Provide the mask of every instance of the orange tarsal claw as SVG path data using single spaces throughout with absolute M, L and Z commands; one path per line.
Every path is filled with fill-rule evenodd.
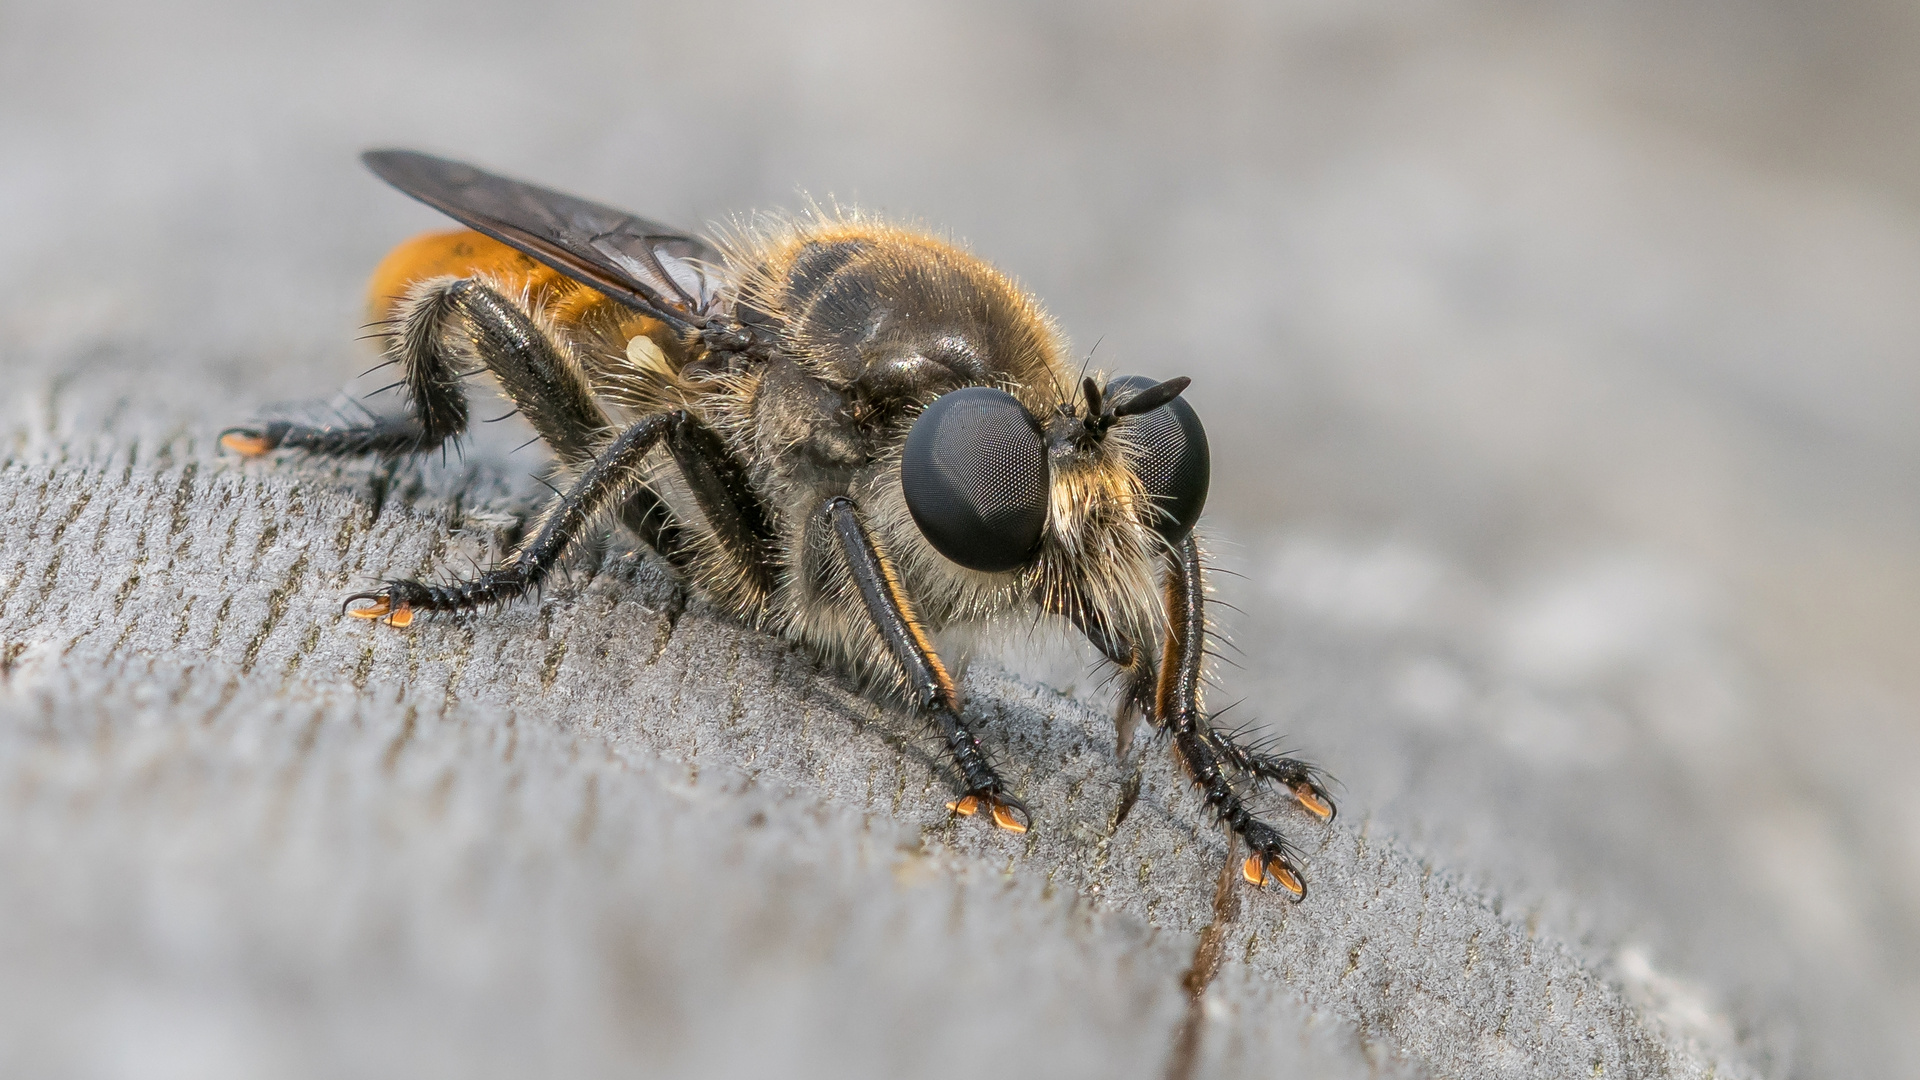
M 1306 784 L 1292 786 L 1292 793 L 1301 806 L 1322 820 L 1329 820 L 1334 813 L 1332 804 Z
M 1284 888 L 1292 894 L 1295 899 L 1303 898 L 1305 890 L 1304 886 L 1297 876 L 1283 864 L 1277 860 L 1267 860 L 1266 871 Z
M 1029 828 L 1015 816 L 1010 808 L 1004 804 L 995 801 L 992 805 L 992 816 L 995 823 L 999 828 L 1018 834 L 1024 834 Z
M 391 601 L 387 598 L 378 598 L 371 605 L 364 607 L 347 609 L 346 614 L 357 618 L 374 619 L 386 616 L 391 610 Z
M 1304 896 L 1305 889 L 1297 875 L 1278 859 L 1264 859 L 1257 853 L 1243 861 L 1242 871 L 1243 879 L 1256 886 L 1264 886 L 1266 879 L 1269 875 L 1297 900 Z
M 410 625 L 413 619 L 413 611 L 410 606 L 403 604 L 396 608 L 392 604 L 390 598 L 380 597 L 369 606 L 349 609 L 345 613 L 353 617 L 365 619 L 383 619 L 390 625 L 400 628 L 404 628 Z
M 263 437 L 243 434 L 238 432 L 230 432 L 220 436 L 220 444 L 223 448 L 246 457 L 258 457 L 270 452 L 274 447 Z
M 1256 854 L 1245 859 L 1242 869 L 1243 878 L 1249 883 L 1257 887 L 1264 885 L 1264 870 L 1260 856 Z
M 973 816 L 984 806 L 988 809 L 994 822 L 999 828 L 1016 833 L 1025 833 L 1029 829 L 1013 811 L 1012 807 L 990 796 L 967 795 L 946 805 L 950 811 L 963 816 Z

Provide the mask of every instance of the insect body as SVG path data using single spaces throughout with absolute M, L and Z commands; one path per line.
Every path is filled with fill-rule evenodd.
M 956 685 L 931 641 L 944 628 L 1045 611 L 1071 620 L 1122 673 L 1122 716 L 1144 715 L 1166 732 L 1208 804 L 1250 847 L 1243 876 L 1304 895 L 1291 845 L 1249 809 L 1249 796 L 1273 784 L 1322 820 L 1335 811 L 1313 766 L 1254 750 L 1209 724 L 1200 696 L 1205 637 L 1202 565 L 1192 530 L 1204 504 L 1210 463 L 1203 427 L 1181 395 L 1189 380 L 1075 378 L 1059 336 L 1033 300 L 1002 274 L 943 240 L 851 215 L 824 216 L 744 231 L 722 247 L 622 212 L 423 154 L 379 150 L 364 157 L 378 175 L 471 228 L 402 244 L 375 273 L 373 298 L 410 403 L 406 414 L 347 427 L 278 422 L 228 430 L 222 445 L 249 456 L 286 448 L 326 456 L 415 454 L 460 437 L 470 421 L 462 377 L 485 368 L 558 457 L 569 481 L 513 556 L 473 578 L 438 585 L 400 579 L 349 599 L 349 614 L 406 627 L 418 612 L 459 612 L 510 601 L 538 588 L 594 521 L 609 515 L 637 534 L 714 604 L 815 651 L 878 692 L 902 699 L 937 725 L 962 783 L 952 809 L 1023 832 L 1032 820 L 962 720 Z

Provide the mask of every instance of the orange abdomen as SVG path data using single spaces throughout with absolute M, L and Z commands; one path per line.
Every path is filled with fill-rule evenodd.
M 393 248 L 374 270 L 368 288 L 369 313 L 375 322 L 393 318 L 412 285 L 438 277 L 482 277 L 510 296 L 524 296 L 531 306 L 545 310 L 557 323 L 577 325 L 595 311 L 607 310 L 614 302 L 595 290 L 585 287 L 519 250 L 470 229 L 421 234 Z

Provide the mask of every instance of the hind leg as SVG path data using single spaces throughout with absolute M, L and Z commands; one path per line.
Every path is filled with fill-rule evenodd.
M 356 425 L 320 426 L 283 422 L 229 429 L 220 436 L 223 448 L 251 457 L 286 448 L 326 457 L 376 456 L 394 458 L 435 449 L 466 432 L 471 412 L 461 380 L 481 369 L 492 372 L 509 398 L 565 463 L 577 465 L 592 461 L 614 433 L 609 420 L 592 396 L 590 382 L 576 357 L 523 308 L 477 278 L 443 278 L 418 285 L 395 317 L 399 327 L 388 340 L 389 360 L 402 368 L 408 413 Z M 672 562 L 685 568 L 685 531 L 654 492 L 640 487 L 620 509 L 620 520 Z
M 405 415 L 355 425 L 320 426 L 283 422 L 229 429 L 221 435 L 221 446 L 250 457 L 285 448 L 320 456 L 401 456 L 436 449 L 467 431 L 471 411 L 461 380 L 481 369 L 493 372 L 508 397 L 563 460 L 573 464 L 589 459 L 613 432 L 607 418 L 593 398 L 587 375 L 569 348 L 553 339 L 526 310 L 476 278 L 448 278 L 422 283 L 403 306 L 387 349 L 391 361 L 401 367 L 409 406 Z

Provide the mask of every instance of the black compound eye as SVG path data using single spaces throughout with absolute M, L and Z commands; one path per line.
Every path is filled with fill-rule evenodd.
M 1121 423 L 1135 451 L 1133 465 L 1157 511 L 1152 526 L 1171 542 L 1179 543 L 1197 523 L 1206 501 L 1210 477 L 1210 456 L 1205 431 L 1194 409 L 1179 397 L 1145 413 L 1124 418 Z M 1156 381 L 1142 376 L 1122 376 L 1109 382 L 1104 396 L 1109 402 L 1120 403 L 1129 395 L 1156 385 Z
M 925 538 L 949 560 L 982 572 L 1003 572 L 1027 564 L 1041 536 L 1048 510 L 1049 471 L 1044 439 L 1038 423 L 1017 400 L 1003 390 L 969 386 L 946 394 L 929 404 L 911 427 L 902 457 L 901 482 L 908 508 Z

